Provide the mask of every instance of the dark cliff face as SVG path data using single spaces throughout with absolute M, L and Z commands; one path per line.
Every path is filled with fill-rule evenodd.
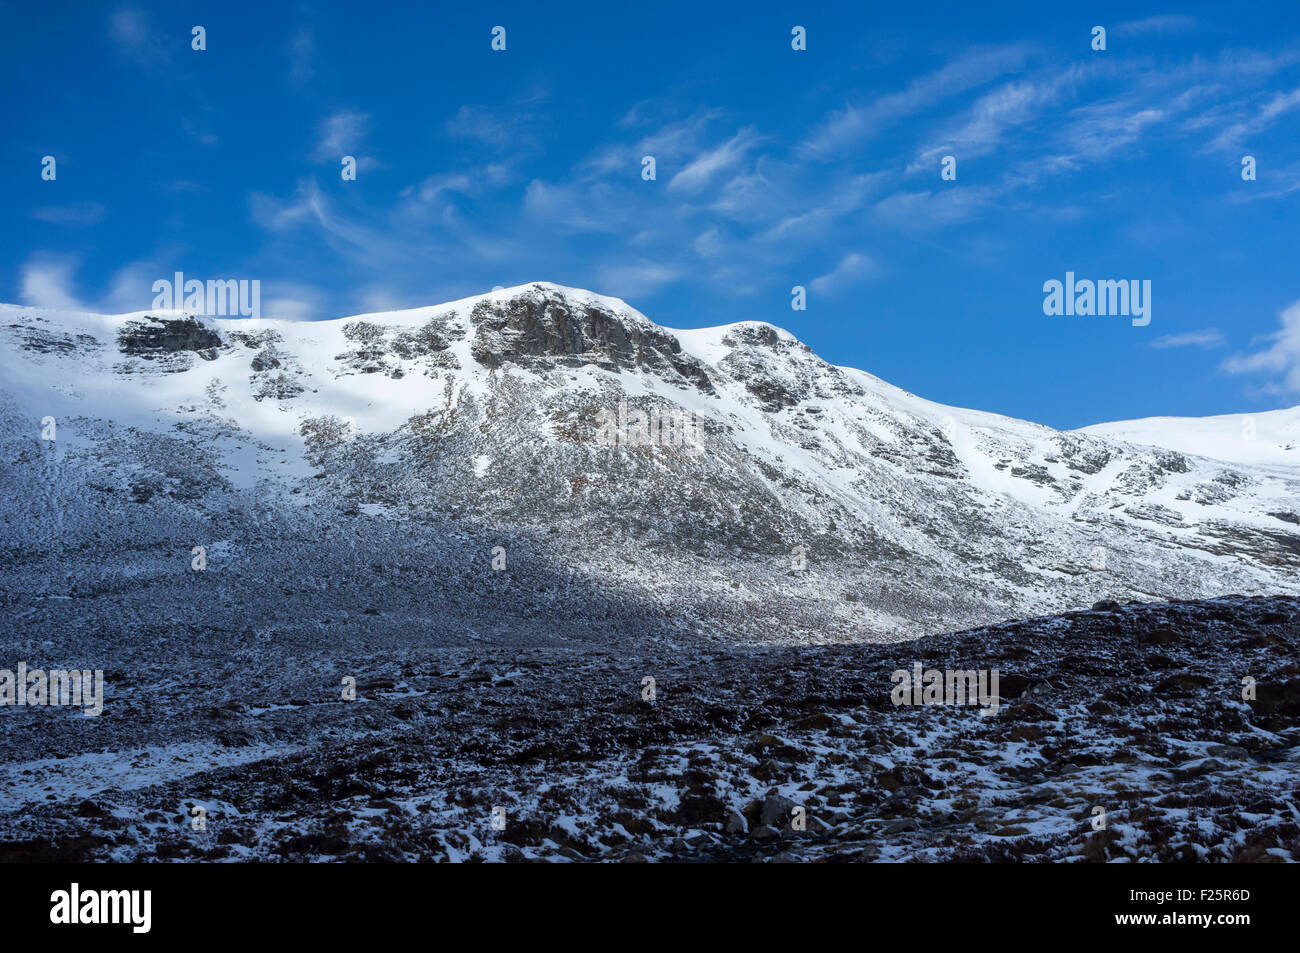
M 216 359 L 216 349 L 225 345 L 220 336 L 211 328 L 192 317 L 173 319 L 146 316 L 143 320 L 128 322 L 119 333 L 119 349 L 126 355 L 150 359 L 185 352 L 194 352 L 208 360 Z
M 540 294 L 521 295 L 504 302 L 480 302 L 469 315 L 475 334 L 472 347 L 473 358 L 488 368 L 508 363 L 526 364 L 536 360 L 552 359 L 556 363 L 575 365 L 593 363 L 627 369 L 640 368 L 663 373 L 669 369 L 708 394 L 714 388 L 703 365 L 683 353 L 679 342 L 670 334 L 646 324 L 631 321 L 605 308 L 574 303 L 556 293 L 544 291 Z

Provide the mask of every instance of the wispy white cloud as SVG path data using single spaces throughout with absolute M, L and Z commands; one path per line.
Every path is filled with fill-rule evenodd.
M 1158 337 L 1150 343 L 1151 347 L 1161 349 L 1195 347 L 1211 349 L 1223 346 L 1227 342 L 1224 336 L 1217 328 L 1207 328 L 1194 331 Z
M 1237 204 L 1282 198 L 1300 190 L 1300 161 L 1287 163 L 1276 169 L 1266 162 L 1262 168 L 1258 168 L 1258 180 L 1246 188 L 1237 189 L 1229 195 L 1227 201 L 1233 204 Z
M 954 224 L 970 219 L 994 204 L 999 194 L 998 190 L 991 187 L 965 187 L 960 189 L 928 190 L 895 193 L 876 203 L 874 210 L 877 220 L 891 227 L 907 231 L 923 231 Z
M 639 160 L 640 156 L 648 154 L 667 161 L 674 162 L 681 160 L 699 151 L 711 127 L 722 118 L 721 110 L 701 109 L 683 118 L 670 120 L 640 138 L 634 149 Z
M 145 61 L 155 64 L 171 59 L 169 52 L 154 34 L 147 13 L 135 7 L 123 6 L 114 10 L 108 17 L 108 35 L 121 53 L 131 59 Z
M 105 207 L 99 202 L 83 202 L 57 206 L 37 207 L 31 214 L 38 220 L 53 224 L 66 225 L 90 225 L 102 221 L 106 213 Z
M 823 203 L 809 208 L 802 208 L 794 214 L 783 217 L 775 224 L 762 231 L 757 237 L 760 241 L 771 242 L 814 237 L 825 232 L 830 225 L 862 207 L 869 197 L 880 189 L 887 180 L 892 177 L 889 173 L 878 172 L 852 175 L 834 183 Z
M 39 307 L 110 314 L 119 314 L 149 310 L 154 299 L 153 284 L 160 279 L 171 279 L 175 270 L 174 263 L 163 264 L 158 257 L 128 262 L 109 275 L 105 286 L 97 292 L 79 293 L 77 275 L 81 262 L 74 256 L 39 254 L 34 256 L 21 268 L 21 297 L 25 303 Z
M 112 275 L 107 290 L 95 302 L 94 309 L 102 313 L 117 314 L 146 310 L 150 307 L 155 296 L 152 290 L 153 282 L 163 278 L 170 278 L 173 270 L 163 266 L 155 260 L 145 260 L 128 263 Z
M 1008 82 L 979 97 L 961 120 L 935 142 L 920 150 L 917 162 L 926 163 L 943 154 L 953 154 L 962 159 L 985 155 L 997 148 L 1012 131 L 1027 127 L 1049 109 L 1056 109 L 1060 104 L 1063 94 L 1081 79 L 1082 71 L 1079 67 L 1071 67 L 1058 73 Z
M 1052 197 L 1052 179 L 1172 143 L 1188 154 L 1235 122 L 1282 117 L 1288 101 L 1266 99 L 1258 88 L 1292 65 L 1284 55 L 1241 52 L 1157 60 L 1154 52 L 1077 57 L 1064 67 L 1029 47 L 1011 46 L 965 54 L 887 95 L 820 116 L 801 137 L 787 128 L 770 128 L 677 95 L 642 102 L 601 128 L 610 131 L 565 167 L 538 163 L 542 95 L 503 106 L 466 105 L 436 123 L 454 140 L 435 166 L 413 174 L 392 201 L 375 204 L 373 191 L 327 189 L 306 178 L 292 196 L 253 195 L 253 220 L 267 231 L 268 259 L 330 262 L 353 277 L 364 301 L 397 305 L 430 300 L 428 262 L 474 288 L 541 278 L 578 281 L 617 294 L 651 294 L 680 282 L 706 282 L 732 295 L 755 294 L 796 261 L 835 262 L 808 284 L 828 295 L 889 272 L 890 243 L 858 252 L 864 228 L 926 243 L 925 230 L 965 225 L 943 244 L 950 249 L 989 249 L 986 225 L 1011 212 L 1030 222 L 1075 222 L 1096 212 L 1095 196 Z M 323 122 L 315 157 L 332 161 L 365 147 L 365 114 L 347 111 Z M 957 154 L 962 179 L 940 185 L 936 155 Z M 1156 347 L 1214 347 L 1223 342 L 1171 335 Z M 1133 24 L 1134 35 L 1183 29 L 1181 22 Z M 876 149 L 850 148 L 904 117 Z M 659 179 L 646 182 L 640 175 L 643 155 L 655 156 Z M 1262 177 L 1247 194 L 1257 198 L 1285 187 Z M 557 248 L 565 252 L 566 274 L 554 273 Z
M 314 64 L 316 53 L 315 33 L 310 26 L 302 26 L 290 35 L 287 45 L 287 57 L 289 65 L 289 82 L 296 86 L 304 85 L 314 77 Z
M 717 226 L 712 226 L 697 236 L 692 245 L 697 254 L 705 258 L 715 257 L 722 251 L 723 243 L 720 232 Z
M 518 143 L 522 133 L 516 116 L 493 111 L 483 106 L 463 105 L 446 123 L 447 132 L 455 138 L 476 140 L 497 146 L 505 145 L 512 142 Z
M 668 187 L 670 191 L 698 191 L 726 172 L 734 170 L 762 140 L 751 127 L 741 130 L 729 140 L 717 147 L 700 154 L 670 180 Z
M 217 135 L 213 132 L 210 122 L 211 117 L 203 113 L 196 115 L 182 117 L 180 125 L 183 131 L 192 139 L 202 145 L 208 146 L 215 145 L 218 141 Z
M 365 140 L 370 122 L 370 115 L 355 111 L 345 110 L 330 115 L 320 124 L 318 141 L 311 157 L 312 161 L 338 163 L 344 155 L 356 155 L 360 150 Z
M 622 297 L 648 294 L 676 281 L 682 276 L 680 270 L 665 263 L 649 261 L 640 261 L 626 264 L 614 264 L 603 266 L 597 272 L 599 287 L 609 293 Z
M 444 127 L 448 136 L 471 147 L 476 145 L 489 147 L 495 155 L 528 155 L 536 152 L 548 127 L 546 109 L 549 93 L 543 87 L 538 87 L 505 103 L 492 105 L 464 104 L 444 122 Z
M 628 213 L 608 184 L 597 183 L 551 184 L 535 178 L 525 189 L 524 210 L 530 216 L 557 226 L 580 232 L 614 233 L 622 227 Z
M 1129 37 L 1155 33 L 1165 34 L 1186 32 L 1195 28 L 1197 21 L 1195 17 L 1186 15 L 1157 15 L 1138 20 L 1128 21 L 1118 24 L 1111 29 L 1110 34 L 1117 37 Z
M 1300 301 L 1296 301 L 1279 313 L 1280 329 L 1269 337 L 1271 343 L 1268 347 L 1253 353 L 1233 356 L 1224 361 L 1222 367 L 1227 373 L 1262 375 L 1269 379 L 1267 383 L 1270 389 L 1291 394 L 1300 394 Z
M 812 280 L 809 287 L 818 294 L 832 294 L 845 288 L 880 276 L 882 272 L 881 266 L 870 256 L 859 252 L 852 252 L 845 255 L 833 270 Z
M 254 223 L 271 232 L 284 232 L 310 221 L 324 224 L 323 198 L 315 181 L 300 182 L 294 197 L 286 202 L 260 192 L 254 192 L 250 197 L 250 209 Z
M 1252 117 L 1231 123 L 1218 134 L 1210 144 L 1211 149 L 1233 152 L 1248 148 L 1248 140 L 1272 126 L 1280 117 L 1300 106 L 1300 87 L 1289 91 L 1274 93 L 1258 106 Z
M 802 155 L 816 159 L 828 159 L 839 155 L 846 149 L 877 133 L 882 127 L 891 121 L 934 108 L 947 98 L 986 84 L 1020 66 L 1030 52 L 1027 46 L 1015 45 L 1004 47 L 973 51 L 910 83 L 904 90 L 882 96 L 866 105 L 849 105 L 822 120 L 800 145 L 798 150 Z
M 77 297 L 74 286 L 75 260 L 67 257 L 39 256 L 24 265 L 21 270 L 20 290 L 23 302 L 34 307 L 79 311 L 86 310 Z
M 769 176 L 770 166 L 760 158 L 754 169 L 732 177 L 725 183 L 700 195 L 707 203 L 707 209 L 713 214 L 755 226 L 768 222 L 784 208 L 790 204 L 792 196 Z
M 1068 152 L 1055 158 L 1077 168 L 1084 163 L 1098 162 L 1139 142 L 1146 130 L 1167 121 L 1169 114 L 1165 109 L 1124 101 L 1091 105 L 1074 110 L 1070 115 L 1067 126 L 1061 138 Z

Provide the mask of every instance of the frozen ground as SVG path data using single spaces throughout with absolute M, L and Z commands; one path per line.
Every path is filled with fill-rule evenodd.
M 0 858 L 11 860 L 707 860 L 776 861 L 961 860 L 1110 861 L 1300 861 L 1300 600 L 1228 598 L 1213 601 L 1118 606 L 895 644 L 738 650 L 685 644 L 666 650 L 373 647 L 348 638 L 315 649 L 268 644 L 258 658 L 227 666 L 199 664 L 182 649 L 165 672 L 118 690 L 98 721 L 47 709 L 5 714 L 0 777 Z M 891 673 L 916 663 L 935 669 L 1000 669 L 1002 696 L 998 714 L 981 717 L 978 706 L 894 706 Z M 341 701 L 339 683 L 348 672 L 358 680 L 357 700 Z M 195 805 L 206 810 L 207 830 L 191 829 Z M 655 701 L 642 698 L 645 677 L 655 679 Z M 1253 700 L 1241 698 L 1246 677 L 1255 679 Z M 804 831 L 791 827 L 794 809 L 803 808 Z

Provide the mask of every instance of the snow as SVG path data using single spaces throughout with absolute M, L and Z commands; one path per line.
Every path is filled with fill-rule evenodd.
M 1293 468 L 1300 464 L 1300 406 L 1287 409 L 1249 414 L 1230 414 L 1202 418 L 1158 417 L 1093 425 L 1083 428 L 1079 432 L 1172 450 L 1188 454 L 1232 463 Z

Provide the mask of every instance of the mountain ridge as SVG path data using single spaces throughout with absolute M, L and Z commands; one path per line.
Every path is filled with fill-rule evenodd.
M 255 562 L 285 555 L 230 531 L 250 517 L 296 538 L 316 524 L 348 527 L 381 548 L 421 546 L 420 526 L 442 520 L 441 533 L 479 539 L 458 557 L 474 567 L 455 573 L 472 614 L 489 617 L 505 583 L 489 565 L 490 538 L 534 554 L 576 587 L 553 594 L 552 609 L 592 630 L 588 601 L 634 605 L 645 630 L 756 642 L 882 640 L 1086 607 L 1098 599 L 1141 600 L 1298 591 L 1300 470 L 1275 462 L 1244 464 L 933 403 L 860 370 L 829 365 L 785 329 L 747 320 L 694 331 L 661 327 L 620 299 L 541 282 L 426 307 L 309 322 L 185 317 L 151 312 L 106 316 L 0 307 L 3 368 L 0 409 L 8 420 L 6 489 L 19 499 L 45 500 L 58 525 L 23 503 L 8 508 L 6 542 L 50 559 L 148 516 L 149 577 L 168 587 L 161 550 L 217 537 Z M 622 403 L 634 409 L 694 415 L 704 448 L 696 457 L 670 446 L 601 446 L 595 421 Z M 403 599 L 376 614 L 384 625 L 427 616 Z M 59 422 L 54 445 L 32 444 L 46 415 Z M 329 611 L 317 605 L 292 625 L 323 626 Z M 509 562 L 509 584 L 530 587 Z M 95 572 L 137 578 L 139 568 Z
M 211 316 L 196 313 L 151 309 L 118 313 L 52 309 L 0 302 L 0 313 L 11 311 L 72 315 L 98 319 L 108 324 L 142 320 L 152 315 L 176 316 L 231 330 L 246 328 L 257 330 L 302 326 L 328 325 L 371 320 L 391 325 L 427 320 L 432 314 L 515 297 L 531 289 L 544 289 L 579 303 L 589 303 L 613 309 L 639 322 L 677 337 L 704 341 L 737 329 L 771 329 L 781 339 L 808 348 L 795 334 L 779 325 L 764 320 L 748 319 L 697 328 L 677 328 L 657 323 L 621 298 L 547 281 L 535 281 L 431 305 L 307 320 L 269 317 Z M 1293 435 L 1297 449 L 1300 445 L 1300 404 L 1268 411 L 1208 415 L 1201 417 L 1167 415 L 1106 421 L 1060 431 L 1039 422 L 1002 413 L 942 404 L 901 388 L 864 369 L 848 365 L 830 365 L 844 372 L 867 375 L 872 381 L 938 409 L 954 410 L 1037 426 L 1061 433 L 1092 433 L 1119 438 L 1122 433 L 1142 434 L 1148 441 L 1157 426 L 1218 423 L 1229 429 L 1239 429 L 1245 421 L 1276 422 L 1276 429 Z M 1249 462 L 1240 456 L 1214 457 L 1229 462 Z M 1171 449 L 1162 443 L 1151 443 L 1135 438 L 1131 442 Z M 1300 449 L 1291 462 L 1300 465 Z M 1201 457 L 1207 454 L 1188 451 Z

